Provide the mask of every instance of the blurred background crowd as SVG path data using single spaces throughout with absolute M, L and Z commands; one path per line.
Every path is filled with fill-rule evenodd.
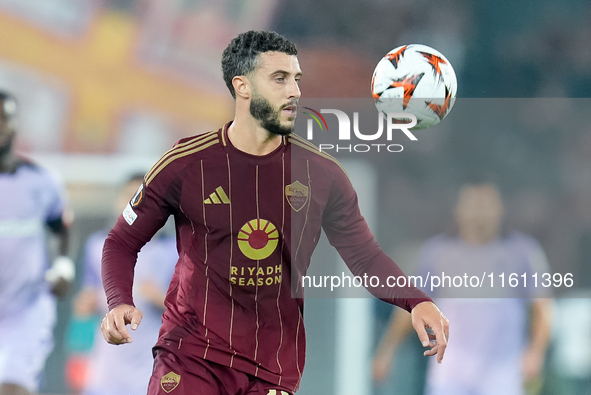
M 300 87 L 305 98 L 370 98 L 370 77 L 380 57 L 401 44 L 422 43 L 438 49 L 452 62 L 458 78 L 458 99 L 450 117 L 432 130 L 419 132 L 417 144 L 405 143 L 403 153 L 378 155 L 342 155 L 343 160 L 363 159 L 377 176 L 376 202 L 379 214 L 373 227 L 379 242 L 405 270 L 412 271 L 417 249 L 429 237 L 450 229 L 458 189 L 465 177 L 477 171 L 493 175 L 505 199 L 507 226 L 531 235 L 541 242 L 554 272 L 573 272 L 579 293 L 591 286 L 591 20 L 591 7 L 586 0 L 538 0 L 529 2 L 472 0 L 300 0 L 293 2 L 267 0 L 0 0 L 0 89 L 13 93 L 19 101 L 18 151 L 59 174 L 65 182 L 74 216 L 70 254 L 77 262 L 79 273 L 75 292 L 60 301 L 54 349 L 45 369 L 42 394 L 71 394 L 81 389 L 80 366 L 71 358 L 86 355 L 91 346 L 79 322 L 72 333 L 73 298 L 82 287 L 84 245 L 90 235 L 113 224 L 113 208 L 123 184 L 134 173 L 146 171 L 179 138 L 217 128 L 233 117 L 233 102 L 221 78 L 220 59 L 222 50 L 238 33 L 252 29 L 273 29 L 297 43 L 303 78 Z M 591 368 L 588 335 L 581 334 L 578 345 L 568 341 L 571 332 L 557 324 L 542 378 L 529 389 L 530 393 L 579 394 L 572 383 L 589 383 Z M 377 385 L 376 393 L 389 393 L 420 394 L 424 361 L 409 356 L 418 354 L 410 344 L 396 356 L 412 362 L 398 364 L 389 384 Z M 379 339 L 392 309 L 376 301 L 375 340 Z M 557 299 L 556 322 L 563 322 L 569 299 Z M 92 333 L 97 319 L 88 323 Z M 582 346 L 588 352 L 576 354 Z

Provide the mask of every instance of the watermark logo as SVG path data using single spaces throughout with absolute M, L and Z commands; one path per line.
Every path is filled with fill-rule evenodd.
M 328 126 L 325 119 L 324 118 L 319 112 L 311 108 L 307 107 L 303 107 L 303 108 L 308 110 L 312 112 L 313 113 L 305 112 L 303 113 L 310 116 L 316 121 L 316 122 L 323 131 L 323 123 L 326 128 L 327 132 L 328 130 Z M 311 121 L 310 119 L 308 123 L 310 125 Z M 308 127 L 308 131 L 312 128 Z M 321 118 L 322 122 L 321 124 L 320 120 Z
M 392 141 L 395 131 L 400 131 L 408 138 L 412 141 L 417 141 L 416 136 L 409 130 L 419 123 L 415 115 L 408 113 L 388 113 L 385 117 L 383 113 L 378 113 L 378 124 L 376 132 L 369 133 L 361 132 L 359 124 L 359 112 L 353 112 L 353 122 L 345 111 L 334 109 L 322 109 L 318 111 L 308 107 L 302 107 L 310 111 L 303 113 L 311 117 L 307 120 L 306 131 L 306 138 L 312 142 L 314 138 L 314 124 L 318 125 L 321 131 L 328 130 L 328 124 L 322 114 L 331 114 L 336 116 L 338 124 L 338 142 L 352 141 L 352 134 L 356 139 L 364 141 L 376 141 L 382 138 L 385 129 L 386 141 Z M 342 145 L 336 144 L 319 144 L 320 151 L 336 150 L 336 152 L 342 151 L 357 152 L 369 152 L 373 149 L 379 152 L 380 148 L 384 148 L 390 152 L 402 152 L 403 146 L 399 144 L 375 144 L 368 144 Z M 387 121 L 384 129 L 384 117 Z

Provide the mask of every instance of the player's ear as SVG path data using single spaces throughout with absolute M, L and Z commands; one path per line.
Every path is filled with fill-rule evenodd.
M 249 80 L 244 76 L 237 76 L 232 79 L 232 83 L 237 97 L 242 97 L 240 98 L 246 99 L 250 98 L 251 92 L 251 85 Z

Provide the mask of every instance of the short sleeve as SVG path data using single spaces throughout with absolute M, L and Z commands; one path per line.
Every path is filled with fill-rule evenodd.
M 43 190 L 45 194 L 46 208 L 45 219 L 48 224 L 56 221 L 61 221 L 66 203 L 67 198 L 66 197 L 65 186 L 62 179 L 57 175 L 47 170 L 43 170 L 45 181 Z
M 527 297 L 534 298 L 540 298 L 551 297 L 551 290 L 547 287 L 540 286 L 545 274 L 552 274 L 552 272 L 546 255 L 540 243 L 532 237 L 524 235 L 519 235 L 518 239 L 523 248 L 526 265 L 525 271 L 529 273 L 529 279 L 537 278 L 538 282 L 538 287 L 528 285 L 526 288 Z M 534 283 L 533 279 L 530 284 Z

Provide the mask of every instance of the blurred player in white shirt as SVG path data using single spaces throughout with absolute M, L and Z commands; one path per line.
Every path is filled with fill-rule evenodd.
M 64 201 L 63 189 L 46 170 L 16 155 L 13 148 L 16 132 L 16 100 L 9 94 L 0 91 L 0 395 L 26 395 L 37 391 L 41 374 L 47 357 L 53 348 L 53 328 L 56 317 L 56 304 L 54 295 L 64 295 L 74 277 L 74 265 L 67 256 L 67 228 L 72 219 L 66 220 Z M 46 236 L 48 230 L 59 238 L 59 257 L 55 259 L 51 268 Z
M 550 335 L 551 319 L 551 300 L 537 298 L 536 289 L 531 281 L 526 287 L 502 288 L 502 297 L 490 298 L 479 298 L 461 297 L 460 292 L 465 292 L 453 287 L 425 290 L 446 313 L 453 326 L 457 341 L 451 340 L 451 347 L 447 350 L 445 363 L 438 366 L 429 364 L 425 393 L 429 395 L 519 395 L 525 393 L 524 382 L 538 377 L 542 369 Z M 466 184 L 461 190 L 456 208 L 457 236 L 438 235 L 427 241 L 422 249 L 419 261 L 419 274 L 424 277 L 427 273 L 444 273 L 451 276 L 475 269 L 481 272 L 494 273 L 496 284 L 495 292 L 501 290 L 498 274 L 523 273 L 531 280 L 534 273 L 538 273 L 538 278 L 548 270 L 544 252 L 536 240 L 519 232 L 502 232 L 502 222 L 504 211 L 500 195 L 494 184 L 482 181 Z M 383 380 L 389 372 L 396 347 L 412 328 L 409 316 L 403 312 L 395 314 L 382 340 L 374 359 L 374 378 L 379 381 Z M 531 308 L 531 322 L 528 336 L 528 308 Z

